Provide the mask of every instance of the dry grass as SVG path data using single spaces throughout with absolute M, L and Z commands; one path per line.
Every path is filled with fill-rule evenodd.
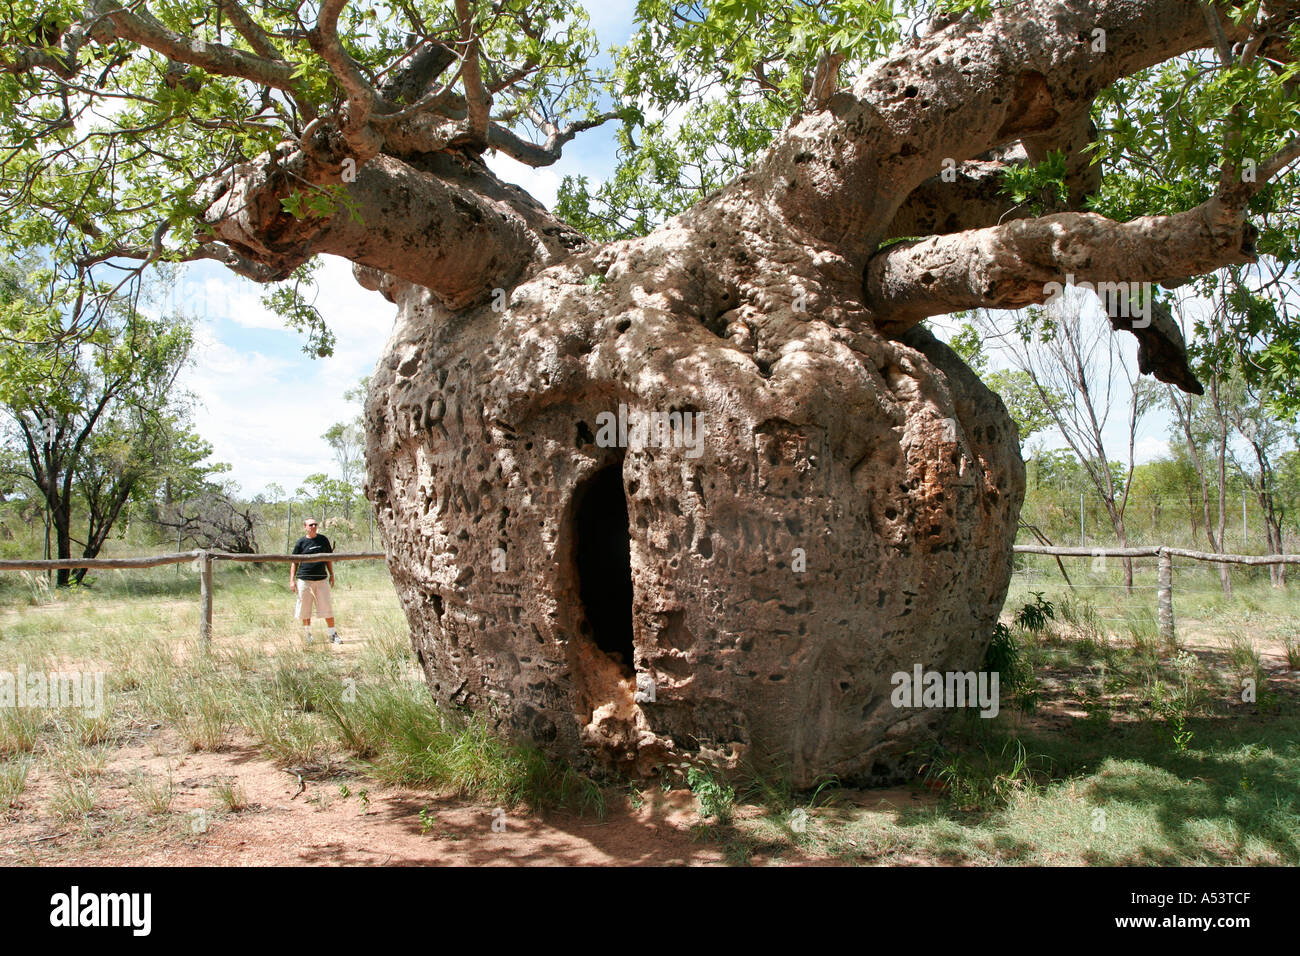
M 1033 668 L 1022 707 L 1005 706 L 996 720 L 958 721 L 932 751 L 917 756 L 927 773 L 881 802 L 877 794 L 827 788 L 816 794 L 794 794 L 779 780 L 694 781 L 695 796 L 712 811 L 697 838 L 719 843 L 734 861 L 790 855 L 837 856 L 856 862 L 1049 863 L 1300 863 L 1300 724 L 1284 638 L 1296 640 L 1295 615 L 1283 596 L 1239 586 L 1240 603 L 1179 604 L 1179 647 L 1153 640 L 1152 621 L 1136 604 L 1116 622 L 1089 601 L 1051 592 L 1056 618 L 1039 633 L 1016 632 L 1021 658 Z M 99 716 L 64 711 L 0 710 L 0 818 L 13 822 L 47 821 L 70 834 L 75 859 L 90 860 L 113 840 L 145 843 L 170 833 L 190 834 L 196 809 L 177 810 L 180 782 L 168 771 L 113 772 L 110 757 L 127 744 L 149 746 L 169 763 L 191 752 L 248 748 L 307 779 L 347 773 L 357 794 L 392 783 L 497 802 L 602 810 L 608 793 L 534 752 L 507 746 L 480 726 L 451 724 L 434 709 L 410 655 L 405 622 L 382 565 L 341 574 L 338 604 L 346 646 L 302 645 L 278 571 L 222 567 L 218 574 L 213 647 L 197 645 L 196 585 L 189 570 L 101 576 L 94 594 L 57 594 L 37 605 L 20 583 L 0 593 L 0 670 L 95 669 L 106 674 L 107 705 Z M 249 801 L 236 777 L 186 792 L 213 821 L 246 809 Z M 1259 697 L 1253 704 L 1241 700 L 1241 676 L 1256 675 Z M 651 797 L 632 788 L 633 803 Z

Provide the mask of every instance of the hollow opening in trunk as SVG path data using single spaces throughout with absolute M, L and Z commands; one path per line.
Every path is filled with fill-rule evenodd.
M 632 603 L 633 595 L 630 564 L 630 541 L 628 511 L 622 480 L 622 461 L 598 471 L 580 491 L 576 516 L 576 562 L 581 603 L 595 644 L 619 664 L 629 676 L 634 668 Z

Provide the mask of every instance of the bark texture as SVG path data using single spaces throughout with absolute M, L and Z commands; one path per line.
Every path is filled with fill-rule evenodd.
M 688 759 L 734 768 L 744 759 L 786 770 L 801 787 L 826 774 L 864 781 L 896 778 L 902 755 L 935 729 L 944 712 L 891 706 L 891 674 L 912 669 L 976 669 L 1007 590 L 1024 478 L 1014 426 L 999 400 L 945 347 L 920 328 L 893 342 L 866 321 L 854 276 L 833 259 L 788 241 L 768 243 L 733 231 L 749 205 L 719 202 L 640 240 L 584 253 L 515 289 L 507 309 L 449 313 L 426 290 L 410 285 L 389 286 L 401 313 L 367 405 L 369 486 L 420 659 L 438 701 L 489 715 L 499 726 L 584 764 L 610 764 L 641 774 Z M 602 651 L 582 596 L 579 514 L 588 485 L 605 468 L 617 469 L 628 513 L 599 516 L 630 541 L 632 661 Z M 635 412 L 697 412 L 703 437 L 698 458 L 686 447 L 599 447 L 597 416 L 622 405 Z

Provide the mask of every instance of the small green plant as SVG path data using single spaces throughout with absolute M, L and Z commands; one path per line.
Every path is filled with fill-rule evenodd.
M 370 800 L 368 790 L 362 788 L 357 795 L 362 807 L 363 812 L 369 813 Z
M 15 806 L 19 798 L 26 789 L 26 784 L 32 761 L 30 757 L 24 755 L 17 758 L 0 763 L 0 808 L 9 808 Z
M 174 781 L 170 773 L 163 777 L 141 772 L 135 775 L 130 784 L 130 792 L 137 803 L 148 815 L 159 816 L 164 815 L 170 811 L 176 793 Z
M 346 783 L 340 783 L 338 786 L 339 793 L 342 798 L 346 800 L 352 796 L 351 790 Z
M 1014 623 L 1023 630 L 1037 635 L 1045 630 L 1049 621 L 1055 620 L 1055 605 L 1044 598 L 1044 592 L 1038 591 L 1033 591 L 1034 601 L 1024 605 L 1015 613 Z
M 700 815 L 705 818 L 715 817 L 720 823 L 728 823 L 731 819 L 736 798 L 734 788 L 717 779 L 711 771 L 697 767 L 690 767 L 687 772 L 687 783 L 696 798 Z
M 994 625 L 994 633 L 984 658 L 983 667 L 985 671 L 999 674 L 999 689 L 1010 694 L 1017 706 L 1026 713 L 1031 713 L 1037 706 L 1038 695 L 1032 668 L 1024 658 L 1020 645 L 1011 629 L 1001 622 Z
M 435 829 L 437 825 L 437 821 L 436 814 L 428 808 L 422 808 L 419 813 L 419 818 L 422 835 L 426 835 Z
M 220 806 L 226 811 L 232 813 L 241 811 L 249 806 L 249 801 L 245 792 L 233 779 L 226 779 L 217 784 L 214 789 Z
M 1150 685 L 1149 696 L 1154 713 L 1168 725 L 1176 751 L 1183 754 L 1195 733 L 1184 728 L 1191 705 L 1190 695 L 1186 684 L 1181 692 L 1158 678 Z

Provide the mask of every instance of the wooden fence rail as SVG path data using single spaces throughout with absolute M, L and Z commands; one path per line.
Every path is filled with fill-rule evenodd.
M 191 551 L 148 556 L 117 558 L 87 558 L 44 560 L 6 559 L 0 560 L 0 571 L 44 571 L 62 569 L 116 569 L 149 568 L 193 562 L 198 565 L 200 586 L 200 615 L 199 636 L 205 644 L 210 643 L 212 632 L 213 584 L 213 562 L 217 560 L 264 563 L 274 562 L 289 563 L 308 563 L 382 559 L 387 556 L 382 552 L 348 552 L 302 555 L 276 553 L 264 554 L 247 554 L 208 550 Z
M 1204 552 L 1186 549 L 1155 546 L 1124 548 L 1063 547 L 1031 545 L 1015 545 L 1014 553 L 1082 557 L 1158 557 L 1163 554 L 1205 562 L 1260 566 L 1280 564 L 1300 564 L 1300 554 L 1248 555 Z
M 60 569 L 119 569 L 148 568 L 193 562 L 198 565 L 200 584 L 200 637 L 205 643 L 211 641 L 213 590 L 212 566 L 214 561 L 304 563 L 306 559 L 336 561 L 373 560 L 386 558 L 384 552 L 342 552 L 325 555 L 243 554 L 209 550 L 192 551 L 139 557 L 47 560 L 0 559 L 0 571 L 44 571 Z M 1173 592 L 1173 558 L 1177 557 L 1210 563 L 1261 566 L 1281 564 L 1300 564 L 1300 555 L 1247 555 L 1205 552 L 1160 546 L 1120 548 L 1061 547 L 1038 545 L 1015 545 L 1015 554 L 1043 555 L 1056 557 L 1111 558 L 1154 557 L 1158 559 L 1157 578 L 1157 601 L 1159 628 L 1163 638 L 1172 642 L 1174 637 Z

